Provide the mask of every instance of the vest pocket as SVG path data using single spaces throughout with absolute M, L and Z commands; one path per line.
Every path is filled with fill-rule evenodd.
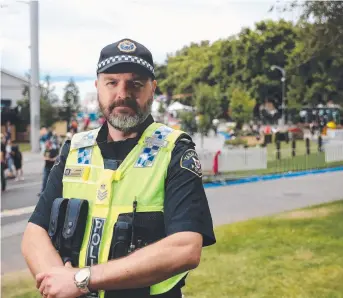
M 163 212 L 159 211 L 157 212 L 140 212 L 136 213 L 134 220 L 133 226 L 135 231 L 135 240 L 137 248 L 141 248 L 145 246 L 153 243 L 166 237 L 164 223 L 164 216 Z
M 126 255 L 131 251 L 138 249 L 153 243 L 165 237 L 166 237 L 164 225 L 164 217 L 163 212 L 159 211 L 157 212 L 145 212 L 129 213 L 125 213 L 119 214 L 117 221 L 114 227 L 110 254 L 110 258 L 115 258 L 116 242 L 120 243 L 124 248 L 123 248 L 126 252 L 126 254 L 121 254 L 116 257 L 122 257 Z M 116 227 L 119 230 L 117 235 Z M 123 231 L 125 226 L 125 232 Z
M 49 225 L 48 234 L 56 250 L 59 251 L 61 250 L 62 241 L 61 236 L 62 230 L 65 218 L 66 211 L 68 202 L 68 199 L 60 198 L 56 198 L 53 202 L 50 216 L 50 220 Z
M 79 256 L 82 243 L 86 226 L 89 205 L 87 200 L 78 199 L 69 199 L 62 234 L 62 246 L 60 255 L 65 258 L 70 258 L 72 263 L 73 267 L 78 267 L 79 263 Z
M 131 249 L 134 251 L 161 239 L 165 236 L 163 212 L 139 212 L 135 213 L 127 213 L 119 214 L 117 221 L 114 226 L 110 252 L 109 255 L 109 259 L 114 259 L 123 257 L 128 255 Z M 113 297 L 120 298 L 146 298 L 150 297 L 150 287 L 144 287 L 146 288 L 129 289 L 106 291 L 105 298 L 109 298 Z

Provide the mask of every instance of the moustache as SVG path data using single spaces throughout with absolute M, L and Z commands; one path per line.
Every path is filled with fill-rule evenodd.
M 131 109 L 135 112 L 138 113 L 139 109 L 139 107 L 135 99 L 133 98 L 127 98 L 125 99 L 121 99 L 117 100 L 111 104 L 110 104 L 109 108 L 109 112 L 112 113 L 113 110 L 117 107 L 127 107 Z

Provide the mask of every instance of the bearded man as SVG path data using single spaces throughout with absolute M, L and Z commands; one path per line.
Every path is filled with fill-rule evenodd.
M 106 121 L 100 128 L 75 134 L 71 141 L 66 141 L 50 174 L 48 183 L 30 219 L 22 240 L 22 251 L 29 268 L 36 280 L 37 288 L 44 297 L 52 298 L 99 297 L 121 297 L 140 298 L 145 297 L 182 298 L 181 290 L 189 272 L 197 267 L 200 262 L 202 247 L 215 244 L 212 219 L 202 181 L 201 165 L 191 137 L 186 133 L 155 122 L 151 115 L 151 110 L 156 84 L 152 54 L 144 45 L 130 39 L 124 39 L 102 48 L 97 67 L 97 79 L 95 83 L 97 90 L 99 106 Z

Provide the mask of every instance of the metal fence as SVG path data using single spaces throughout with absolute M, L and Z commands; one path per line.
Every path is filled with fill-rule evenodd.
M 343 141 L 343 129 L 327 129 L 327 135 L 330 139 L 338 141 Z
M 325 156 L 325 160 L 327 163 L 334 162 L 338 162 L 343 160 L 343 141 L 339 141 L 335 142 L 333 141 L 324 145 Z
M 229 178 L 238 178 L 258 175 L 283 173 L 326 168 L 338 166 L 343 166 L 343 142 L 335 141 L 331 141 L 318 148 L 314 142 L 309 148 L 301 147 L 294 149 L 290 146 L 277 150 L 273 143 L 266 147 L 231 149 L 223 149 L 218 158 L 218 173 L 213 173 L 213 165 L 215 161 L 215 152 L 198 152 L 204 174 L 205 179 Z

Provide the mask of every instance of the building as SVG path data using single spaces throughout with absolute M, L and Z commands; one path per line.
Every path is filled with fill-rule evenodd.
M 19 75 L 11 72 L 2 68 L 1 69 L 1 78 L 0 82 L 1 88 L 1 109 L 6 108 L 14 108 L 17 106 L 17 102 L 23 98 L 22 92 L 25 86 L 29 86 L 29 82 L 26 78 Z

